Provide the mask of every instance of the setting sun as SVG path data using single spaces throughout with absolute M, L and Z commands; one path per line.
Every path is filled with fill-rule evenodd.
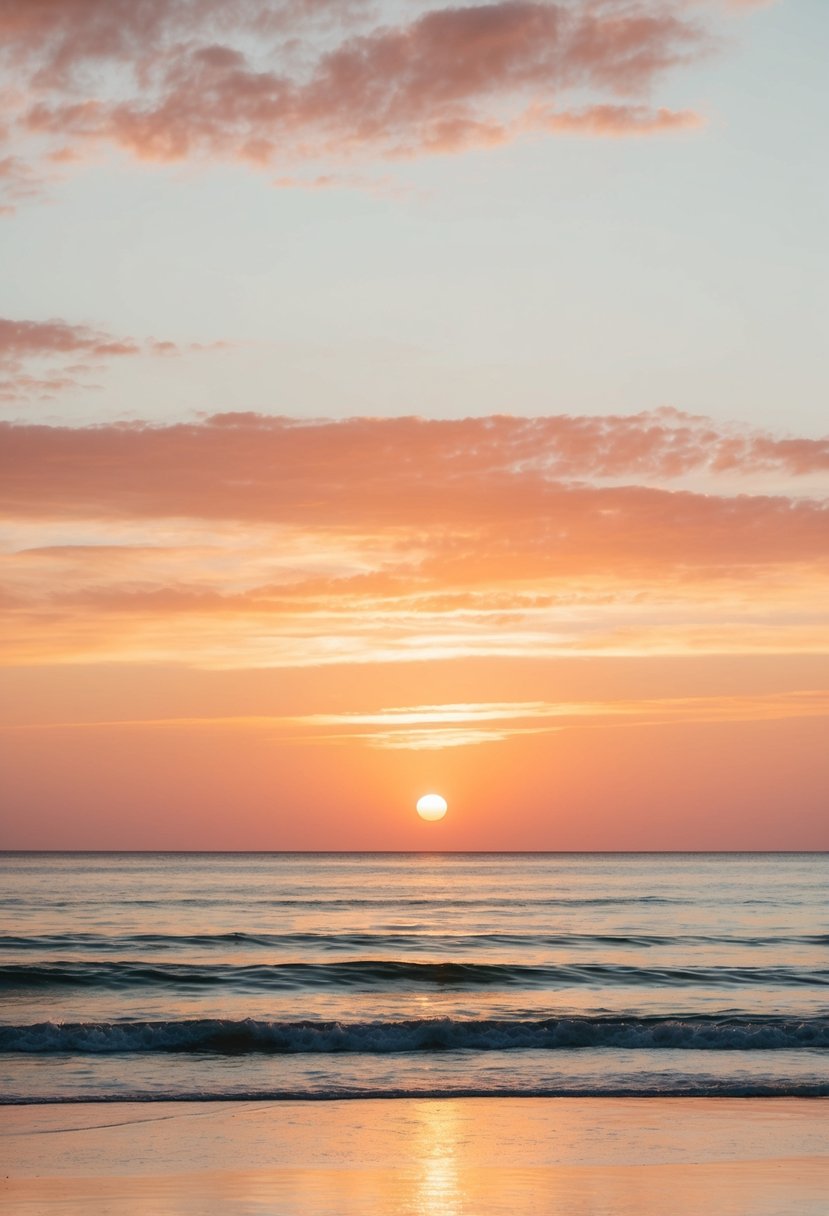
M 442 819 L 445 815 L 447 811 L 447 802 L 443 797 L 437 794 L 431 793 L 423 796 L 419 799 L 416 805 L 417 814 L 424 820 L 429 821 L 436 821 Z

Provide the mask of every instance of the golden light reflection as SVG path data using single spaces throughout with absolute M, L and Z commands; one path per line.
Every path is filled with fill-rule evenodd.
M 465 1211 L 464 1194 L 460 1164 L 460 1133 L 456 1103 L 437 1100 L 423 1100 L 414 1106 L 412 1157 L 418 1163 L 412 1207 L 421 1216 L 456 1216 Z

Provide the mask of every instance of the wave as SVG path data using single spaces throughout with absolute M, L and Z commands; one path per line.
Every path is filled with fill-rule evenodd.
M 750 1017 L 701 1015 L 692 1017 L 655 1017 L 578 1016 L 525 1020 L 420 1019 L 345 1023 L 318 1021 L 271 1022 L 251 1019 L 237 1020 L 211 1019 L 156 1021 L 56 1023 L 0 1026 L 0 1053 L 62 1054 L 198 1053 L 222 1055 L 270 1054 L 275 1055 L 353 1053 L 378 1055 L 429 1052 L 588 1049 L 758 1051 L 821 1049 L 829 1048 L 829 1017 L 794 1019 L 776 1015 Z
M 510 896 L 472 897 L 448 897 L 441 894 L 430 896 L 362 896 L 356 895 L 328 897 L 309 894 L 278 897 L 238 897 L 236 902 L 245 907 L 346 908 L 422 907 L 449 908 L 516 908 L 515 898 Z M 594 907 L 625 905 L 686 905 L 700 901 L 673 896 L 633 895 L 629 896 L 528 896 L 521 899 L 521 907 Z M 108 895 L 97 898 L 52 899 L 39 893 L 36 897 L 0 897 L 0 907 L 75 908 L 109 906 L 112 898 Z M 166 894 L 162 897 L 146 896 L 120 899 L 119 906 L 165 906 L 228 907 L 229 898 L 227 894 L 215 897 L 201 896 L 186 896 L 176 897 Z M 781 901 L 717 899 L 717 904 L 734 903 L 781 902 Z
M 0 934 L 0 951 L 49 950 L 111 951 L 115 949 L 147 948 L 169 950 L 182 948 L 221 949 L 227 947 L 285 949 L 304 947 L 344 950 L 364 947 L 409 948 L 423 950 L 427 948 L 460 950 L 503 946 L 516 948 L 551 947 L 586 948 L 609 945 L 648 947 L 709 944 L 768 948 L 781 945 L 829 946 L 829 934 L 765 935 L 690 934 L 536 933 L 485 932 L 460 934 L 426 934 L 419 932 L 288 932 L 284 933 L 229 931 L 212 933 L 176 934 L 146 932 L 121 935 L 76 932 L 24 935 Z
M 651 967 L 606 963 L 543 965 L 521 965 L 492 962 L 439 961 L 421 962 L 403 960 L 367 959 L 332 962 L 293 962 L 241 965 L 226 964 L 160 963 L 126 960 L 46 962 L 38 964 L 0 964 L 0 991 L 59 988 L 174 988 L 191 990 L 218 987 L 249 991 L 269 991 L 319 987 L 372 988 L 400 985 L 426 985 L 461 988 L 484 986 L 546 988 L 562 988 L 587 985 L 616 986 L 798 986 L 829 986 L 829 971 L 798 967 L 719 967 L 713 966 Z

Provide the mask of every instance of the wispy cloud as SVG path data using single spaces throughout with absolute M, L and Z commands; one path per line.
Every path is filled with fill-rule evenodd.
M 181 345 L 169 340 L 122 338 L 99 329 L 55 319 L 45 321 L 17 320 L 0 317 L 0 400 L 10 402 L 51 399 L 63 392 L 82 387 L 90 388 L 89 377 L 98 375 L 110 360 L 141 355 L 170 356 L 216 348 L 193 343 Z
M 576 110 L 552 112 L 543 117 L 538 116 L 538 124 L 550 132 L 602 137 L 645 136 L 693 129 L 701 126 L 703 121 L 700 115 L 692 110 L 670 110 L 662 107 L 654 109 L 647 106 L 602 104 L 590 106 Z
M 366 712 L 317 713 L 295 716 L 182 717 L 18 724 L 4 728 L 9 731 L 115 731 L 258 732 L 295 744 L 334 745 L 353 742 L 385 750 L 435 750 L 503 741 L 514 736 L 543 734 L 570 729 L 607 729 L 621 726 L 654 727 L 684 723 L 734 723 L 829 717 L 829 693 L 825 690 L 802 690 L 767 694 L 566 702 L 509 702 L 446 704 L 392 707 Z
M 601 729 L 616 726 L 656 726 L 680 723 L 765 721 L 793 718 L 829 717 L 829 691 L 819 690 L 748 696 L 684 697 L 592 702 L 546 702 L 430 705 L 384 709 L 374 713 L 317 714 L 295 719 L 296 726 L 333 729 L 335 733 L 314 736 L 319 741 L 335 742 L 357 738 L 369 746 L 384 749 L 439 750 L 448 747 L 467 746 L 503 740 L 517 735 L 540 734 L 575 728 Z

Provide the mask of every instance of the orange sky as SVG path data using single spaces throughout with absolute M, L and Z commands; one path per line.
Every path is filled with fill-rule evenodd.
M 825 0 L 147 0 L 4 0 L 0 8 L 0 848 L 829 849 L 829 441 L 826 437 Z M 449 799 L 446 820 L 426 826 L 413 813 L 417 796 L 433 789 Z
M 777 438 L 667 411 L 628 417 L 477 418 L 464 420 L 368 419 L 316 423 L 236 414 L 184 425 L 6 426 L 0 495 L 18 543 L 4 554 L 2 741 L 8 815 L 3 842 L 10 847 L 331 848 L 827 848 L 829 512 L 817 489 L 829 463 L 826 441 Z M 412 805 L 429 788 L 446 795 L 451 811 L 441 825 L 419 824 Z

